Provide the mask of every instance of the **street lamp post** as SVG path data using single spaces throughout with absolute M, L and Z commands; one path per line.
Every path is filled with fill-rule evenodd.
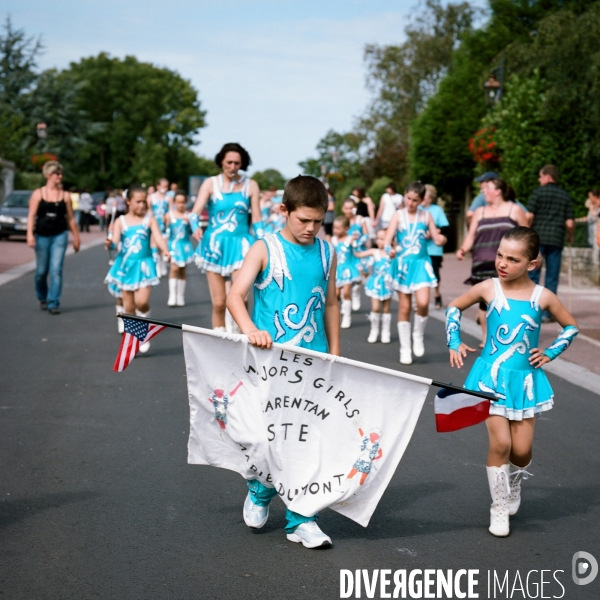
M 484 84 L 484 91 L 486 103 L 491 106 L 501 101 L 504 85 L 504 58 L 501 58 L 499 66 L 493 69 L 489 78 Z
M 47 135 L 47 127 L 46 123 L 41 122 L 37 124 L 36 129 L 38 139 L 42 140 L 46 139 Z

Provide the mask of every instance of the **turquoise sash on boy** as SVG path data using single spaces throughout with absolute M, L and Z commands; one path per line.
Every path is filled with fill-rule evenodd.
M 269 331 L 274 342 L 294 345 L 326 353 L 328 349 L 324 320 L 327 290 L 333 256 L 332 244 L 318 238 L 310 245 L 293 244 L 278 234 L 267 234 L 259 243 L 266 243 L 269 258 L 267 268 L 259 274 L 255 282 L 254 305 L 252 320 L 258 329 Z

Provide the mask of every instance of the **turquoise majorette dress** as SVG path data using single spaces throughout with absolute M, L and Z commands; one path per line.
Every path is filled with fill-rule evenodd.
M 349 284 L 362 282 L 362 277 L 359 268 L 359 260 L 354 253 L 356 242 L 353 238 L 348 235 L 341 242 L 335 235 L 331 240 L 337 256 L 336 283 L 336 287 L 342 287 Z
M 391 272 L 392 262 L 390 258 L 384 251 L 377 249 L 375 252 L 374 261 L 372 267 L 372 271 L 365 285 L 365 294 L 370 297 L 382 301 L 391 298 L 393 293 L 392 276 Z
M 140 288 L 158 285 L 159 281 L 150 245 L 151 231 L 149 225 L 151 216 L 148 212 L 140 225 L 127 226 L 124 215 L 120 217 L 121 229 L 122 231 L 118 254 L 105 279 L 105 284 L 112 284 L 121 291 L 134 291 Z
M 410 223 L 407 208 L 397 211 L 399 217 L 396 237 L 397 241 L 397 254 L 392 266 L 393 285 L 394 289 L 400 292 L 409 294 L 423 287 L 436 287 L 437 281 L 427 249 L 428 213 L 425 209 L 418 207 L 414 222 Z
M 116 298 L 122 298 L 122 294 L 120 289 L 118 288 L 116 284 L 111 282 L 112 283 L 108 283 L 108 290 L 110 294 Z M 116 264 L 116 270 L 118 270 L 122 261 L 122 255 L 118 252 L 110 268 L 115 268 Z
M 191 263 L 194 259 L 194 250 L 191 239 L 192 232 L 187 213 L 185 218 L 177 218 L 172 211 L 170 214 L 169 238 L 168 245 L 172 263 L 181 268 Z
M 259 274 L 254 284 L 254 305 L 252 320 L 257 327 L 270 333 L 274 342 L 283 343 L 310 349 L 321 352 L 328 352 L 328 344 L 326 336 L 324 319 L 328 284 L 333 257 L 333 247 L 327 242 L 317 237 L 312 245 L 306 246 L 289 242 L 279 233 L 265 235 L 259 243 L 265 243 L 269 256 L 267 268 Z
M 355 246 L 355 250 L 361 252 L 366 250 L 367 248 L 366 244 L 369 238 L 369 236 L 363 232 L 364 216 L 356 215 L 353 223 L 349 226 L 348 234 L 351 238 L 355 232 L 359 234 Z M 373 256 L 367 256 L 362 258 L 358 259 L 358 264 L 359 272 L 366 275 L 370 270 L 373 263 Z
M 497 394 L 500 398 L 491 404 L 490 415 L 499 415 L 511 420 L 520 420 L 534 416 L 553 407 L 553 391 L 545 373 L 541 368 L 535 369 L 529 362 L 530 350 L 538 347 L 542 313 L 539 303 L 543 288 L 537 284 L 529 300 L 506 299 L 498 278 L 494 278 L 495 297 L 487 309 L 487 336 L 484 348 L 474 364 L 464 384 L 464 388 Z
M 241 267 L 244 258 L 254 240 L 249 228 L 250 202 L 249 192 L 251 179 L 246 179 L 242 191 L 232 191 L 235 182 L 231 182 L 230 191 L 223 191 L 223 175 L 212 177 L 213 191 L 207 206 L 209 215 L 209 223 L 200 243 L 196 248 L 195 261 L 198 267 L 206 271 L 218 273 L 223 276 L 227 276 Z
M 285 218 L 281 214 L 277 214 L 271 213 L 267 220 L 263 220 L 265 233 L 276 233 L 282 230 L 285 226 Z
M 159 197 L 160 192 L 155 192 L 150 199 L 152 214 L 157 221 L 160 230 L 164 237 L 166 233 L 166 222 L 165 217 L 169 210 L 169 198 L 168 193 L 161 197 Z

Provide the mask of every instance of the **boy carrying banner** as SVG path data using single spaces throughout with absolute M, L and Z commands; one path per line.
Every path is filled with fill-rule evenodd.
M 331 244 L 316 237 L 323 221 L 328 204 L 328 195 L 325 187 L 318 179 L 308 176 L 298 176 L 286 184 L 280 211 L 286 223 L 281 232 L 266 235 L 252 246 L 235 278 L 227 300 L 227 307 L 241 330 L 253 345 L 260 348 L 270 348 L 273 341 L 311 349 L 316 351 L 339 355 L 339 339 L 340 317 L 335 286 L 335 255 Z M 316 523 L 317 515 L 302 515 L 287 509 L 285 530 L 288 540 L 302 544 L 308 548 L 326 547 L 331 545 L 331 539 L 321 531 Z M 270 502 L 277 493 L 275 488 L 266 486 L 256 479 L 248 480 L 248 493 L 243 510 L 244 520 L 249 527 L 260 529 L 267 522 Z M 245 299 L 254 285 L 254 308 L 251 318 L 246 308 Z

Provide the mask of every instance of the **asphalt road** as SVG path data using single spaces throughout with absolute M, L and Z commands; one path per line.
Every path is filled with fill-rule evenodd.
M 495 570 L 501 580 L 508 570 L 510 591 L 496 592 L 496 598 L 512 597 L 533 598 L 541 577 L 546 581 L 543 597 L 600 598 L 600 577 L 585 587 L 573 584 L 570 564 L 575 551 L 587 551 L 600 560 L 600 460 L 598 450 L 600 397 L 552 376 L 557 401 L 554 409 L 538 420 L 531 479 L 524 483 L 524 500 L 507 539 L 497 539 L 487 532 L 490 501 L 485 471 L 487 436 L 483 425 L 447 435 L 434 432 L 432 390 L 404 458 L 366 529 L 331 511 L 324 511 L 319 524 L 335 541 L 331 550 L 309 550 L 285 540 L 283 503 L 275 499 L 269 523 L 260 531 L 249 530 L 241 519 L 246 484 L 235 472 L 187 464 L 188 407 L 181 334 L 173 329 L 159 334 L 147 355 L 138 357 L 122 375 L 111 371 L 119 344 L 112 300 L 101 281 L 107 269 L 105 251 L 97 247 L 66 259 L 62 315 L 50 316 L 37 309 L 31 274 L 0 287 L 0 597 L 10 599 L 119 599 L 340 598 L 340 569 L 454 569 L 478 569 L 478 597 L 487 598 L 487 573 Z M 164 282 L 152 295 L 154 317 L 208 327 L 210 307 L 205 280 L 194 267 L 190 275 L 186 308 L 168 309 Z M 397 335 L 389 346 L 367 344 L 366 298 L 351 330 L 342 332 L 343 355 L 397 369 Z M 426 335 L 427 354 L 406 370 L 442 381 L 461 383 L 466 374 L 449 369 L 442 324 L 430 319 Z

